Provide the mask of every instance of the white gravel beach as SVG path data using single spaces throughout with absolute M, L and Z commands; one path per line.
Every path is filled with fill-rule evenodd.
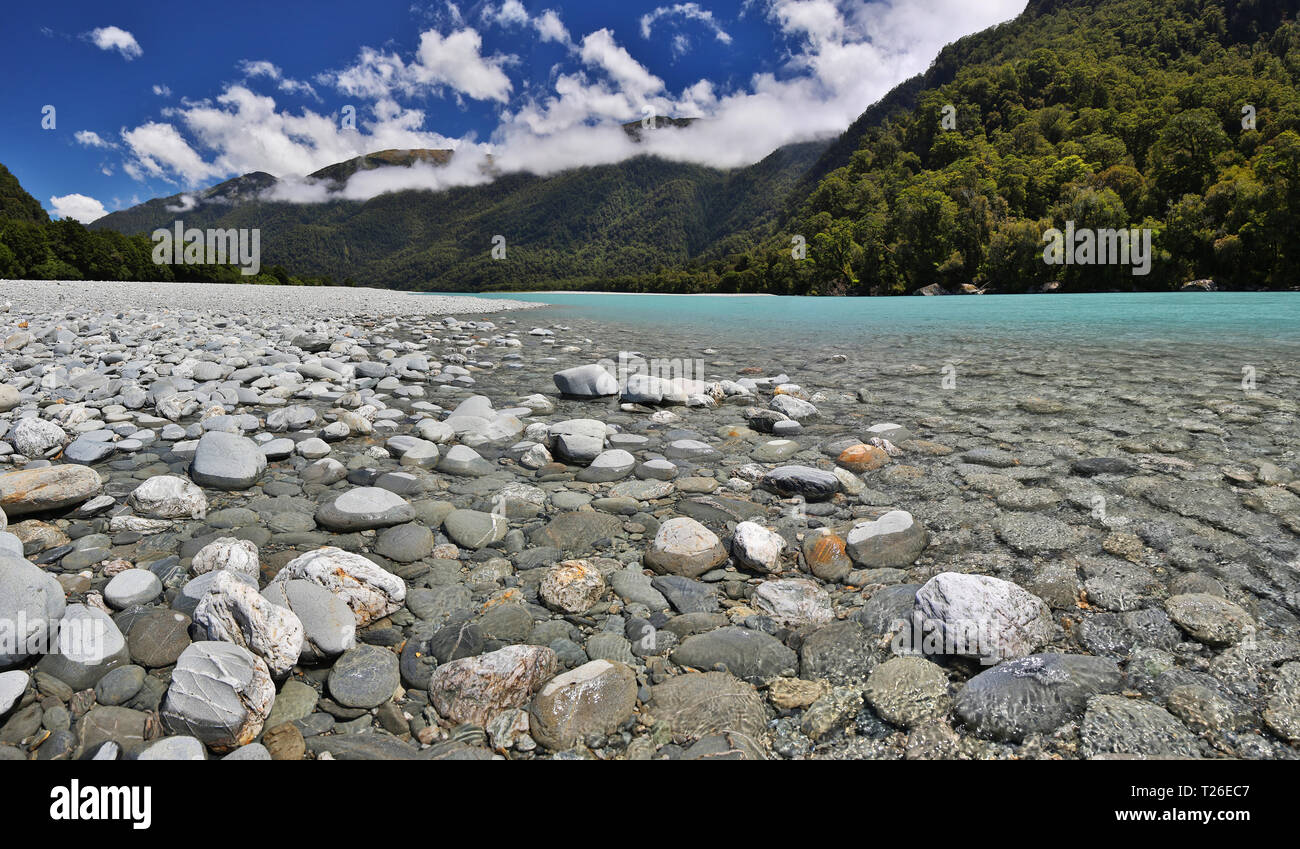
M 80 308 L 91 310 L 177 309 L 226 312 L 233 311 L 267 317 L 275 315 L 325 317 L 362 313 L 374 315 L 441 315 L 495 313 L 506 310 L 536 308 L 545 305 L 511 300 L 491 300 L 465 296 L 432 295 L 367 288 L 272 286 L 252 284 L 221 284 L 118 281 L 42 281 L 0 280 L 0 302 L 9 301 L 13 311 L 39 313 Z

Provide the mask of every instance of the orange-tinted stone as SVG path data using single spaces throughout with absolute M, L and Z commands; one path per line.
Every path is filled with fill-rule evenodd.
M 845 449 L 839 456 L 836 462 L 844 468 L 856 473 L 861 473 L 878 469 L 889 463 L 890 458 L 887 452 L 880 448 L 864 444 L 858 444 Z

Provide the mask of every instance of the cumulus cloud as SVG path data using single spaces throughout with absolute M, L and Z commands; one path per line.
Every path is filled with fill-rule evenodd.
M 661 6 L 642 16 L 640 23 L 643 38 L 650 39 L 654 25 L 662 19 L 680 18 L 681 19 L 699 22 L 712 32 L 717 40 L 724 44 L 730 44 L 733 38 L 723 29 L 710 10 L 705 9 L 695 2 L 677 3 L 672 6 Z
M 142 53 L 142 49 L 134 36 L 129 32 L 115 26 L 110 26 L 101 28 L 97 28 L 88 33 L 88 38 L 94 45 L 102 50 L 117 50 L 127 61 L 140 57 Z
M 52 196 L 49 201 L 53 214 L 62 219 L 71 219 L 87 224 L 107 214 L 106 210 L 101 202 L 92 197 L 77 193 L 62 196 Z
M 80 144 L 87 147 L 102 148 L 107 148 L 113 145 L 99 136 L 96 132 L 87 130 L 82 130 L 74 133 L 75 140 Z
M 530 21 L 530 16 L 522 3 L 517 0 L 506 0 L 500 7 L 489 4 L 485 5 L 480 16 L 486 22 L 494 22 L 503 26 L 520 26 L 527 25 Z
M 556 11 L 548 9 L 533 19 L 532 23 L 542 42 L 555 42 L 566 45 L 571 43 L 571 35 Z
M 249 60 L 245 59 L 240 62 L 238 66 L 245 79 L 249 80 L 264 77 L 275 83 L 278 90 L 286 93 L 311 97 L 319 102 L 321 99 L 310 83 L 285 76 L 280 68 L 270 61 L 264 60 Z
M 131 175 L 167 178 L 178 176 L 187 183 L 194 184 L 208 178 L 223 176 L 222 168 L 205 162 L 171 123 L 150 122 L 133 129 L 122 131 L 122 138 L 133 155 L 133 160 L 127 164 L 126 169 Z
M 564 45 L 572 46 L 572 40 L 569 32 L 556 11 L 552 9 L 546 9 L 535 16 L 530 16 L 527 10 L 519 0 L 506 0 L 499 6 L 488 3 L 481 9 L 480 18 L 483 23 L 490 25 L 496 25 L 507 29 L 531 26 L 536 32 L 541 42 L 554 42 Z
M 342 191 L 357 199 L 406 188 L 433 190 L 488 181 L 492 175 L 515 170 L 546 174 L 573 167 L 616 162 L 639 153 L 726 168 L 751 164 L 784 144 L 836 135 L 895 84 L 925 70 L 941 47 L 961 36 L 1016 16 L 1027 0 L 907 0 L 753 0 L 744 10 L 769 22 L 783 48 L 777 68 L 722 85 L 704 77 L 675 91 L 630 53 L 609 28 L 596 29 L 575 43 L 557 15 L 548 10 L 532 17 L 518 1 L 480 8 L 475 23 L 516 29 L 533 27 L 539 41 L 563 42 L 570 50 L 546 86 L 515 89 L 505 71 L 515 57 L 486 54 L 479 31 L 463 24 L 422 32 L 417 49 L 410 53 L 363 47 L 352 65 L 316 76 L 316 82 L 360 100 L 356 129 L 342 129 L 337 115 L 304 109 L 292 112 L 249 87 L 253 81 L 285 79 L 272 62 L 246 64 L 244 82 L 228 85 L 215 100 L 186 101 L 164 112 L 166 119 L 122 132 L 130 155 L 122 168 L 136 177 L 162 177 L 192 185 L 209 178 L 262 170 L 283 178 L 273 191 L 278 199 L 305 202 L 325 200 L 327 187 L 303 177 L 326 165 L 387 148 L 435 148 L 456 150 L 449 166 L 425 165 L 358 172 Z M 500 106 L 498 125 L 488 139 L 446 137 L 433 130 L 424 110 L 428 97 L 449 93 Z M 642 34 L 685 22 L 704 23 L 720 42 L 721 26 L 697 3 L 660 6 L 643 21 Z M 700 118 L 687 129 L 663 125 L 634 142 L 618 125 L 650 115 Z
M 156 84 L 152 86 L 152 94 L 163 97 L 170 97 L 172 93 L 171 89 L 166 84 Z
M 482 56 L 482 38 L 474 28 L 463 28 L 444 37 L 436 28 L 423 32 L 414 56 L 409 62 L 396 53 L 365 47 L 354 64 L 342 70 L 319 75 L 318 81 L 332 84 L 342 93 L 378 99 L 399 95 L 410 97 L 425 93 L 440 93 L 445 88 L 477 100 L 507 102 L 514 86 L 502 68 L 515 58 L 498 54 Z

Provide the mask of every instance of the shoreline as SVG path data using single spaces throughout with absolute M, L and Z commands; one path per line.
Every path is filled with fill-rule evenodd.
M 259 317 L 291 317 L 298 320 L 361 314 L 389 317 L 420 315 L 437 316 L 467 315 L 536 309 L 547 305 L 511 299 L 490 300 L 467 295 L 441 294 L 435 295 L 365 287 L 281 286 L 254 284 L 123 281 L 0 280 L 0 301 L 11 301 L 11 313 L 26 310 L 39 314 L 55 309 L 108 310 L 196 310 L 217 313 L 243 313 Z

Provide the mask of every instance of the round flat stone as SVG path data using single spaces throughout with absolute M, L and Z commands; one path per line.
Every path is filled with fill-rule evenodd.
M 163 587 L 159 578 L 147 569 L 134 568 L 123 571 L 112 578 L 103 590 L 104 599 L 111 606 L 119 610 L 138 604 L 146 604 L 161 595 Z
M 389 490 L 376 487 L 360 487 L 344 493 L 333 501 L 322 505 L 316 512 L 316 520 L 322 527 L 339 531 L 363 530 L 405 523 L 414 519 L 414 510 L 407 501 Z
M 391 698 L 399 683 L 399 658 L 388 650 L 376 646 L 360 645 L 342 654 L 336 662 L 329 675 L 329 691 L 334 700 L 347 707 L 370 709 L 378 706 Z

